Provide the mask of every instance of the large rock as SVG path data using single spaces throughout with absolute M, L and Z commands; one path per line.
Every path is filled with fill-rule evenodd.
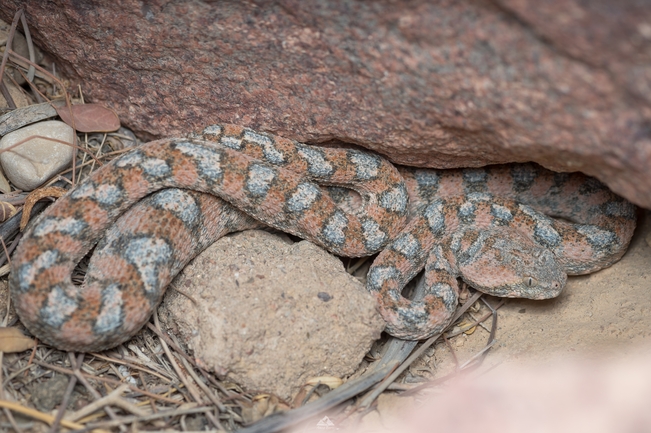
M 238 123 L 304 141 L 321 142 L 336 139 L 372 148 L 403 164 L 439 167 L 474 166 L 514 161 L 535 161 L 555 170 L 582 171 L 596 176 L 636 203 L 651 209 L 651 7 L 639 0 L 564 1 L 538 2 L 525 0 L 467 1 L 363 1 L 359 0 L 247 2 L 141 2 L 133 0 L 103 2 L 0 0 L 0 15 L 7 21 L 18 7 L 24 7 L 36 41 L 58 59 L 58 64 L 82 83 L 86 98 L 111 104 L 130 128 L 153 137 L 186 132 L 214 122 Z
M 291 399 L 310 377 L 334 376 L 343 377 L 355 371 L 375 340 L 379 337 L 386 324 L 377 311 L 375 300 L 358 280 L 346 272 L 340 260 L 310 242 L 304 241 L 294 244 L 285 237 L 256 230 L 250 230 L 220 239 L 192 261 L 172 283 L 180 291 L 168 290 L 161 308 L 161 321 L 169 328 L 176 331 L 191 349 L 198 363 L 249 390 L 271 392 L 285 399 Z

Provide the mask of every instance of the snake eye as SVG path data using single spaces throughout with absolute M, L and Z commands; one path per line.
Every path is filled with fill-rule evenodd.
M 525 284 L 529 287 L 532 287 L 538 283 L 536 279 L 532 277 L 528 276 L 530 277 L 525 277 L 524 280 Z

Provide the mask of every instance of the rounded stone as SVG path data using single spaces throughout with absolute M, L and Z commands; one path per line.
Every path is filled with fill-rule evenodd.
M 354 372 L 373 343 L 380 335 L 385 325 L 377 310 L 375 300 L 358 280 L 346 272 L 341 261 L 308 241 L 293 243 L 287 238 L 257 230 L 250 230 L 220 239 L 190 263 L 172 284 L 177 290 L 168 289 L 159 313 L 163 323 L 187 344 L 200 364 L 248 390 L 270 392 L 288 400 L 298 391 L 308 378 L 324 376 L 345 377 Z
M 73 147 L 60 142 L 73 144 L 74 140 L 74 131 L 69 125 L 60 121 L 46 121 L 30 125 L 7 134 L 0 140 L 0 162 L 8 179 L 12 182 L 15 187 L 24 191 L 30 191 L 38 187 L 58 172 L 70 164 L 72 159 Z M 27 141 L 15 147 L 11 147 L 27 139 Z M 28 139 L 32 136 L 40 136 L 42 137 Z M 46 138 L 58 140 L 53 141 Z

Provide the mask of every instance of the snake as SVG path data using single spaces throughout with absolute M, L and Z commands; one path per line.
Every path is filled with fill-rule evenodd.
M 380 250 L 405 226 L 409 198 L 402 177 L 392 164 L 377 155 L 353 149 L 316 148 L 287 139 L 234 125 L 213 125 L 187 137 L 169 138 L 146 143 L 104 165 L 45 210 L 25 232 L 12 258 L 9 285 L 15 309 L 25 327 L 42 341 L 59 349 L 73 351 L 96 351 L 113 347 L 128 339 L 143 326 L 162 297 L 162 289 L 171 279 L 177 252 L 192 246 L 187 234 L 197 230 L 206 216 L 224 213 L 225 221 L 223 231 L 234 226 L 248 224 L 227 209 L 205 211 L 200 203 L 193 204 L 170 192 L 158 197 L 158 206 L 168 210 L 168 219 L 157 223 L 169 230 L 164 239 L 150 236 L 146 232 L 128 238 L 110 254 L 103 255 L 99 264 L 104 274 L 124 276 L 123 280 L 110 282 L 101 272 L 80 286 L 73 284 L 71 276 L 77 264 L 103 236 L 108 228 L 133 205 L 152 193 L 171 187 L 207 193 L 220 198 L 267 225 L 309 240 L 336 254 L 352 257 L 366 256 Z M 352 212 L 339 205 L 320 184 L 348 188 L 359 197 L 360 208 Z M 179 216 L 173 222 L 171 212 Z
M 26 230 L 12 258 L 9 285 L 13 303 L 24 326 L 40 340 L 59 349 L 73 351 L 101 351 L 129 340 L 149 319 L 172 279 L 192 258 L 224 234 L 252 228 L 271 227 L 311 241 L 340 256 L 359 257 L 380 253 L 369 269 L 367 288 L 376 298 L 389 333 L 400 338 L 421 339 L 440 331 L 448 323 L 458 298 L 458 278 L 489 294 L 540 299 L 556 296 L 564 286 L 566 275 L 590 272 L 611 265 L 623 255 L 635 225 L 635 207 L 613 193 L 595 179 L 579 174 L 553 173 L 533 164 L 462 170 L 416 169 L 396 166 L 376 154 L 360 150 L 313 146 L 235 125 L 213 125 L 196 134 L 148 142 L 102 166 L 40 214 Z M 402 297 L 402 288 L 423 269 L 427 295 L 419 302 Z M 71 277 L 76 265 L 94 248 L 83 285 L 74 285 Z
M 556 173 L 533 163 L 526 163 L 449 170 L 417 169 L 404 167 L 400 170 L 409 190 L 411 219 L 402 233 L 378 255 L 367 274 L 367 288 L 377 299 L 380 311 L 387 324 L 385 331 L 395 337 L 409 339 L 425 339 L 441 332 L 447 327 L 455 311 L 459 295 L 459 279 L 474 288 L 489 295 L 514 298 L 549 299 L 558 296 L 564 288 L 568 275 L 584 275 L 610 266 L 623 256 L 635 231 L 637 210 L 633 204 L 615 194 L 597 179 L 580 173 Z M 403 288 L 424 268 L 423 276 L 420 280 L 425 294 L 421 300 L 412 301 L 401 295 Z

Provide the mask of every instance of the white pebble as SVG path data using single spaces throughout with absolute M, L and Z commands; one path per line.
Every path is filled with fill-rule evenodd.
M 6 175 L 16 188 L 26 191 L 32 191 L 71 163 L 73 150 L 71 146 L 42 138 L 34 138 L 22 144 L 0 153 L 0 161 Z M 51 138 L 72 144 L 74 136 L 74 130 L 62 121 L 43 121 L 17 130 L 7 134 L 0 140 L 0 149 L 6 149 L 32 136 L 38 135 Z

